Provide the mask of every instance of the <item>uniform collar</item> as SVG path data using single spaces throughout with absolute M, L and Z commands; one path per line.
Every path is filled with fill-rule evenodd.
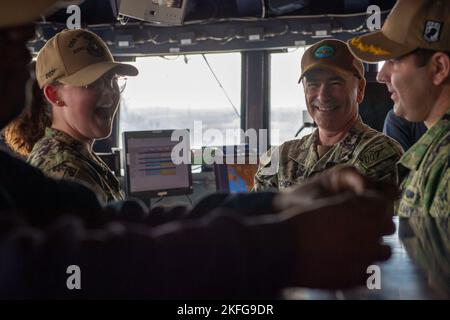
M 354 148 L 361 135 L 365 130 L 366 125 L 362 121 L 361 117 L 359 115 L 357 120 L 353 126 L 349 130 L 342 140 L 332 147 L 328 152 L 332 152 L 331 150 L 338 149 L 335 153 L 332 160 L 336 162 L 341 162 L 349 160 L 354 150 Z M 316 147 L 318 140 L 319 129 L 318 128 L 304 140 L 299 140 L 294 148 L 292 148 L 288 155 L 291 159 L 299 163 L 305 163 L 307 158 L 313 156 L 317 157 L 316 152 Z M 304 151 L 309 150 L 308 153 Z
M 45 137 L 47 138 L 54 139 L 66 145 L 87 157 L 92 157 L 91 153 L 84 143 L 82 143 L 68 134 L 62 131 L 49 127 L 47 127 L 45 133 Z
M 46 138 L 54 139 L 66 145 L 70 148 L 76 152 L 81 155 L 81 157 L 87 161 L 91 164 L 95 166 L 100 170 L 102 170 L 106 174 L 113 176 L 109 168 L 103 161 L 102 159 L 93 152 L 91 152 L 87 146 L 74 138 L 68 134 L 59 130 L 53 128 L 47 127 L 45 133 Z
M 427 130 L 424 134 L 402 157 L 399 162 L 400 165 L 411 170 L 417 170 L 428 151 L 433 142 L 440 139 L 443 135 L 447 134 L 450 129 L 450 109 L 443 115 L 440 120 Z

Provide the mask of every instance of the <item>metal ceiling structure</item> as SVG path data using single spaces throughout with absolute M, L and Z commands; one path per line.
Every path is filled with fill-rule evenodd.
M 369 16 L 366 10 L 369 5 L 378 5 L 382 11 L 382 19 L 384 19 L 395 1 L 365 1 L 343 0 L 338 1 L 280 0 L 190 0 L 190 6 L 183 26 L 169 26 L 129 19 L 118 21 L 118 12 L 119 0 L 85 0 L 80 2 L 82 26 L 100 35 L 107 43 L 117 59 L 128 60 L 138 56 L 184 54 L 203 52 L 217 52 L 263 50 L 275 50 L 306 45 L 317 41 L 326 36 L 345 40 L 356 35 L 368 32 L 366 21 Z M 69 14 L 63 8 L 47 19 L 39 23 L 38 36 L 34 42 L 29 44 L 35 53 L 44 45 L 47 40 L 60 30 L 65 29 Z

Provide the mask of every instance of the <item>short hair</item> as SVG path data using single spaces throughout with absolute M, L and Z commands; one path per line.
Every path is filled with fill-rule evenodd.
M 415 59 L 417 67 L 422 67 L 426 65 L 434 54 L 438 52 L 442 52 L 445 53 L 450 59 L 450 53 L 445 51 L 439 51 L 428 49 L 419 48 L 411 52 L 411 54 L 415 55 Z

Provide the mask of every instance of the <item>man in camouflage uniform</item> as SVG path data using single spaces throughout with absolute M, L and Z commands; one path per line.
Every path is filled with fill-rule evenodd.
M 385 60 L 385 64 L 378 74 L 377 80 L 386 84 L 394 104 L 394 112 L 412 122 L 424 122 L 428 129 L 421 139 L 404 154 L 398 165 L 398 169 L 402 193 L 398 211 L 399 216 L 408 219 L 418 241 L 415 252 L 431 272 L 434 279 L 439 279 L 439 283 L 444 284 L 444 288 L 450 295 L 450 224 L 448 220 L 450 213 L 450 2 L 435 0 L 399 0 L 386 21 L 381 31 L 358 38 L 350 39 L 349 44 L 350 51 L 361 60 L 374 63 Z
M 283 143 L 280 147 L 274 148 L 260 158 L 260 166 L 255 176 L 255 182 L 253 190 L 258 191 L 269 189 L 284 189 L 292 185 L 304 183 L 311 177 L 332 167 L 340 165 L 352 165 L 365 175 L 380 180 L 395 181 L 395 165 L 401 156 L 403 151 L 400 145 L 395 141 L 364 124 L 358 114 L 358 105 L 363 101 L 365 85 L 364 70 L 363 64 L 352 56 L 344 42 L 338 40 L 330 39 L 321 41 L 310 47 L 302 57 L 301 66 L 302 73 L 300 79 L 303 83 L 308 111 L 319 128 L 312 133 L 299 140 L 294 140 Z

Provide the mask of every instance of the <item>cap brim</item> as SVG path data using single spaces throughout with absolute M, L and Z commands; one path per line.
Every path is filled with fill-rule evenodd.
M 347 44 L 352 54 L 361 61 L 368 63 L 374 63 L 386 60 L 394 59 L 402 56 L 416 49 L 416 46 L 407 46 L 391 40 L 384 35 L 381 30 L 373 33 L 359 37 L 353 38 L 347 41 Z
M 27 0 L 20 0 L 8 1 L 2 0 L 0 4 L 0 28 L 5 28 L 28 24 L 30 24 L 36 20 L 41 16 L 47 15 L 53 12 L 49 10 L 54 7 L 51 6 L 59 0 L 35 0 L 31 1 Z
M 57 79 L 57 81 L 68 85 L 79 86 L 83 86 L 88 85 L 94 82 L 108 72 L 114 70 L 118 75 L 129 76 L 134 76 L 138 75 L 138 69 L 132 65 L 115 62 L 102 62 L 100 63 L 94 64 L 82 69 L 75 73 L 69 76 Z
M 321 63 L 317 63 L 312 65 L 311 65 L 303 71 L 298 81 L 299 84 L 302 80 L 307 74 L 308 73 L 314 70 L 327 69 L 331 70 L 339 74 L 345 75 L 349 75 L 354 74 L 348 70 L 343 69 L 335 66 L 333 65 L 329 65 Z

